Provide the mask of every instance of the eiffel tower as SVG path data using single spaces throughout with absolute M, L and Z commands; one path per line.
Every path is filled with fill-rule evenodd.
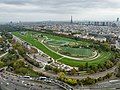
M 71 17 L 71 25 L 73 23 L 72 16 Z

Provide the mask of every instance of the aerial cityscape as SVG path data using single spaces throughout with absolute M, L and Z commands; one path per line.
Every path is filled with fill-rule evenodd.
M 0 0 L 0 90 L 120 90 L 120 0 L 44 0 Z

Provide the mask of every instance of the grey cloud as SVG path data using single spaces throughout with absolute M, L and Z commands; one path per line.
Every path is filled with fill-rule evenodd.
M 108 8 L 106 7 L 116 8 L 120 8 L 120 7 L 119 3 L 113 2 L 108 1 L 110 0 L 0 0 L 0 3 L 8 4 L 19 5 L 23 5 L 27 4 L 25 3 L 30 4 L 38 6 L 42 6 L 53 7 L 59 8 L 60 7 L 66 7 L 73 8 L 71 7 L 86 8 L 94 8 L 92 7 L 101 8 L 106 8 L 104 7 Z
M 0 0 L 0 3 L 8 4 L 12 5 L 10 4 L 15 5 L 24 5 L 25 3 L 29 3 L 30 0 Z
M 100 9 L 101 9 L 100 14 L 103 15 L 101 12 L 102 11 L 104 11 L 104 9 L 108 9 L 108 10 L 112 8 L 112 10 L 115 9 L 113 10 L 118 9 L 120 9 L 120 1 L 118 0 L 118 2 L 114 2 L 114 0 L 112 2 L 109 0 L 0 0 L 0 4 L 4 6 L 0 6 L 0 13 L 6 13 L 10 14 L 15 13 L 13 14 L 17 13 L 15 14 L 21 13 L 24 17 L 24 14 L 33 14 L 33 18 L 36 13 L 39 13 L 39 15 L 43 15 L 44 16 L 49 17 L 49 14 L 56 14 L 61 16 L 62 15 L 67 15 L 76 14 L 76 16 L 81 15 L 85 16 L 86 15 L 87 17 L 86 13 L 88 14 L 90 13 L 91 15 L 95 14 L 95 10 Z M 108 15 L 108 13 L 105 14 Z M 93 11 L 91 10 L 94 9 Z
M 113 1 L 113 2 L 108 1 L 110 0 L 31 0 L 31 2 L 29 2 L 29 3 L 40 6 L 46 6 L 58 8 L 63 7 L 68 8 L 66 7 L 73 8 L 71 7 L 85 8 L 120 8 L 120 3 L 117 3 Z

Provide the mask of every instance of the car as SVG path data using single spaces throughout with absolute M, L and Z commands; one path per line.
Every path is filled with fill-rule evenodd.
M 44 80 L 48 77 L 41 77 L 37 78 L 40 80 Z
M 25 81 L 22 81 L 22 85 L 24 82 Z
M 0 68 L 0 72 L 3 72 L 4 71 L 3 67 L 1 70 Z
M 23 84 L 26 86 L 27 86 L 27 84 Z
M 32 83 L 31 82 L 31 86 L 34 86 L 36 84 Z
M 23 76 L 23 78 L 28 78 L 29 80 L 30 76 Z

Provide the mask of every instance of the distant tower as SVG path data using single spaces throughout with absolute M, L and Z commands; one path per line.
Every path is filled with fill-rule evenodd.
M 71 15 L 71 23 L 73 23 L 73 20 Z
M 119 18 L 117 18 L 117 22 L 119 22 Z

